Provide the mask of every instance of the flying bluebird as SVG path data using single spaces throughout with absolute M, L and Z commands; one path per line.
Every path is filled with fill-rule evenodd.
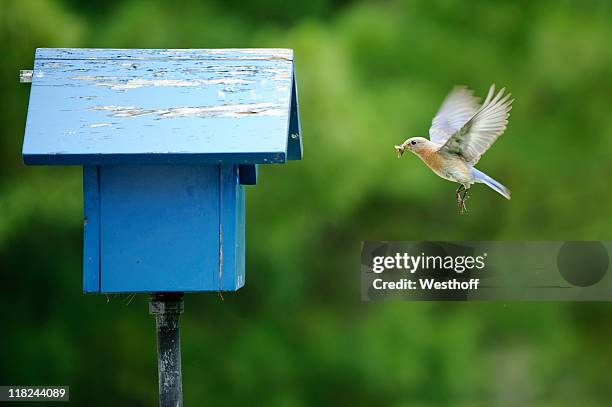
M 474 167 L 480 158 L 506 129 L 513 99 L 509 93 L 504 95 L 505 88 L 495 94 L 495 85 L 492 85 L 482 106 L 479 105 L 479 98 L 475 97 L 472 91 L 464 87 L 455 87 L 446 98 L 433 120 L 429 131 L 430 139 L 419 137 L 409 138 L 399 146 L 394 146 L 400 158 L 407 149 L 415 154 L 434 172 L 442 178 L 461 184 L 455 193 L 461 214 L 466 210 L 465 204 L 469 187 L 475 183 L 483 183 L 510 200 L 510 191 L 500 183 Z

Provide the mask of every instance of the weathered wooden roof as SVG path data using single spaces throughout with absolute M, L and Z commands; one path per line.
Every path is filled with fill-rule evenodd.
M 274 163 L 301 158 L 301 143 L 292 50 L 286 49 L 53 49 L 43 48 L 36 51 L 23 152 L 24 161 L 28 164 L 76 164 L 80 165 L 125 164 Z

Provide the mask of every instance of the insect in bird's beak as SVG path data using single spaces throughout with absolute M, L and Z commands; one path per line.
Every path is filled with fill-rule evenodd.
M 398 156 L 398 158 L 402 158 L 401 157 L 405 151 L 405 148 L 402 146 L 395 145 L 394 148 L 396 149 Z

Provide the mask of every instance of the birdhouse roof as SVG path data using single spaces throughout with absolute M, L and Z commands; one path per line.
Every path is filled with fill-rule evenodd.
M 301 142 L 294 70 L 293 51 L 288 49 L 58 49 L 43 48 L 36 51 L 23 151 L 25 164 L 59 164 L 80 165 L 137 164 L 278 163 L 301 158 Z

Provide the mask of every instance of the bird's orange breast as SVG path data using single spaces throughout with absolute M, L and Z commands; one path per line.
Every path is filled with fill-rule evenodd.
M 444 160 L 440 154 L 435 151 L 430 150 L 420 151 L 418 155 L 422 160 L 422 161 L 434 171 L 437 172 L 443 169 Z
M 468 166 L 462 160 L 457 157 L 449 157 L 440 153 L 436 150 L 427 150 L 417 153 L 422 160 L 434 173 L 443 178 L 451 181 L 464 183 L 465 182 L 470 182 L 471 180 Z

